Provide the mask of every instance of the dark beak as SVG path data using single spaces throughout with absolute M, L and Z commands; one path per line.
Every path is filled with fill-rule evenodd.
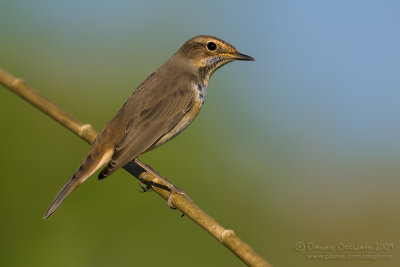
M 236 60 L 252 61 L 256 60 L 254 58 L 244 54 L 237 52 L 234 54 L 232 54 L 232 58 Z

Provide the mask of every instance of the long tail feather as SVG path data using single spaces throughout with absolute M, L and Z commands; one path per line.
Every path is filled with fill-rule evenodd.
M 85 159 L 69 181 L 62 188 L 54 199 L 44 216 L 44 220 L 45 219 L 52 215 L 58 208 L 67 196 L 76 188 L 94 173 L 98 169 L 108 162 L 111 158 L 114 150 L 108 150 L 100 156 L 96 153 L 92 153 L 93 147 Z
M 63 187 L 59 192 L 52 202 L 50 206 L 46 212 L 44 216 L 44 220 L 50 216 L 56 211 L 63 201 L 74 189 L 80 185 L 82 181 L 81 180 L 73 176 Z

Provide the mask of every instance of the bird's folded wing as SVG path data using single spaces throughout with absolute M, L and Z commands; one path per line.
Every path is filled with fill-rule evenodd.
M 182 119 L 186 112 L 190 109 L 193 104 L 193 94 L 189 90 L 171 91 L 170 95 L 166 95 L 156 103 L 153 101 L 149 101 L 153 105 L 146 105 L 146 103 L 141 103 L 143 108 L 137 111 L 133 116 L 126 129 L 124 135 L 116 147 L 112 158 L 106 167 L 102 171 L 99 177 L 104 178 L 108 176 L 116 170 L 136 158 L 142 153 L 149 149 L 152 145 L 164 135 L 173 129 Z

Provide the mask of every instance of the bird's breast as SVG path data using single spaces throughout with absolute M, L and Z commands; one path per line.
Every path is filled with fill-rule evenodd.
M 207 93 L 207 87 L 206 85 L 198 84 L 197 84 L 195 89 L 197 93 L 197 98 L 199 98 L 195 100 L 198 100 L 200 103 L 200 108 L 203 104 L 205 99 L 205 97 Z

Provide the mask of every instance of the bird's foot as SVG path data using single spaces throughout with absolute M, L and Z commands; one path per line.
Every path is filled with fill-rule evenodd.
M 141 164 L 152 171 L 157 175 L 157 179 L 159 179 L 162 183 L 163 184 L 158 184 L 153 182 L 149 183 L 147 181 L 145 177 L 141 183 L 140 181 L 140 183 L 143 190 L 145 192 L 149 190 L 154 186 L 162 188 L 166 190 L 169 190 L 170 192 L 167 202 L 167 206 L 173 209 L 177 208 L 173 206 L 172 202 L 172 198 L 174 194 L 179 194 L 186 197 L 188 199 L 192 202 L 192 199 L 182 190 L 176 187 L 165 178 L 167 177 L 162 177 L 158 172 L 149 166 L 144 164 L 145 163 L 140 162 L 140 165 Z
M 173 209 L 175 209 L 177 208 L 173 206 L 172 202 L 172 198 L 174 194 L 179 194 L 184 196 L 191 200 L 184 191 L 178 188 L 169 182 L 166 178 L 166 177 L 159 176 L 158 179 L 160 179 L 168 189 L 170 193 L 168 198 L 167 201 L 167 206 Z
M 139 180 L 139 185 L 141 190 L 140 192 L 144 193 L 150 191 L 152 189 L 150 185 L 143 182 Z

